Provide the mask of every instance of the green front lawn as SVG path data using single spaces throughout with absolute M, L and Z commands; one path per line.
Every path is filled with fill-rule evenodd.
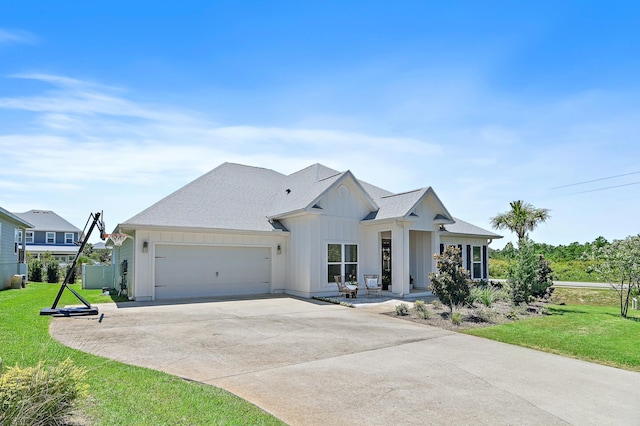
M 222 389 L 187 381 L 158 371 L 127 365 L 65 347 L 50 337 L 48 330 L 51 317 L 38 315 L 41 308 L 50 307 L 60 287 L 52 284 L 30 283 L 25 289 L 0 291 L 0 355 L 4 367 L 17 365 L 32 366 L 43 360 L 47 363 L 56 364 L 68 357 L 77 365 L 87 368 L 90 397 L 83 410 L 95 425 L 191 425 L 195 424 L 280 425 L 282 422 L 253 405 Z M 100 290 L 82 290 L 75 284 L 74 289 L 80 293 L 91 303 L 111 302 L 111 298 L 100 295 Z M 81 303 L 70 292 L 66 291 L 58 306 Z
M 491 327 L 465 330 L 463 332 L 469 334 L 535 349 L 629 370 L 640 371 L 640 311 L 629 311 L 630 318 L 626 319 L 620 317 L 619 308 L 608 306 L 574 305 L 550 305 L 549 310 L 551 315 Z

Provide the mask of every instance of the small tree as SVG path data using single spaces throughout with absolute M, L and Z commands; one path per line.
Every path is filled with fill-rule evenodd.
M 550 266 L 550 262 L 545 259 L 543 255 L 535 254 L 533 244 L 525 238 L 521 243 L 512 263 L 510 264 L 508 274 L 508 281 L 510 298 L 514 304 L 529 303 L 534 297 L 542 297 L 546 295 L 549 289 L 553 284 L 553 272 Z
M 55 258 L 51 252 L 46 252 L 41 254 L 40 255 L 40 260 L 42 264 L 43 270 L 43 282 L 46 278 L 46 282 L 51 283 L 58 283 L 60 279 L 60 267 L 59 263 Z
M 30 257 L 28 261 L 28 277 L 29 281 L 34 282 L 43 282 L 43 266 L 40 260 L 36 258 L 29 255 Z
M 452 313 L 455 306 L 463 303 L 468 299 L 470 292 L 470 272 L 462 267 L 462 261 L 461 252 L 459 248 L 452 246 L 448 246 L 441 255 L 434 255 L 436 262 L 438 273 L 429 273 L 430 285 L 432 291 L 438 298 L 443 303 L 449 307 Z
M 622 317 L 627 317 L 629 302 L 632 294 L 635 288 L 640 288 L 640 235 L 636 236 L 630 236 L 623 240 L 614 240 L 611 244 L 600 247 L 593 251 L 592 256 L 595 262 L 593 269 L 603 277 L 618 294 L 620 305 L 620 313 Z
M 58 283 L 60 280 L 60 267 L 58 263 L 56 262 L 50 262 L 46 264 L 46 268 L 47 282 L 50 283 Z

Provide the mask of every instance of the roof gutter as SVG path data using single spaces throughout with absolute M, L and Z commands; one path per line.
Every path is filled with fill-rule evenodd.
M 268 231 L 266 230 L 247 230 L 237 229 L 215 228 L 189 227 L 160 226 L 154 225 L 123 224 L 118 224 L 116 227 L 114 232 L 138 231 L 142 230 L 146 231 L 175 232 L 211 233 L 217 233 L 239 235 L 254 235 L 258 234 L 268 236 L 278 235 L 281 236 L 289 236 L 291 232 L 277 229 Z

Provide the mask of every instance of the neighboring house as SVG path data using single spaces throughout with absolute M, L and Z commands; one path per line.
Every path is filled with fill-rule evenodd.
M 71 263 L 78 252 L 80 246 L 75 243 L 79 242 L 81 231 L 76 227 L 52 211 L 44 210 L 31 210 L 24 213 L 14 213 L 14 215 L 34 225 L 31 230 L 26 230 L 18 235 L 19 241 L 24 241 L 26 245 L 26 251 L 39 258 L 41 254 L 48 252 L 52 254 L 57 261 L 61 263 Z
M 25 262 L 24 249 L 24 243 L 21 248 L 19 242 L 19 233 L 24 231 L 32 227 L 30 223 L 0 207 L 0 289 L 9 287 L 11 282 L 12 275 L 27 275 L 27 266 Z
M 352 276 L 363 288 L 363 274 L 379 274 L 385 289 L 399 296 L 409 295 L 412 288 L 426 292 L 429 284 L 428 274 L 436 270 L 433 255 L 448 245 L 461 246 L 464 263 L 476 279 L 488 278 L 487 244 L 500 236 L 454 218 L 431 187 L 395 194 L 357 179 L 350 171 L 341 172 L 316 164 L 287 176 L 268 169 L 224 163 L 116 227 L 115 232 L 131 235 L 121 247 L 114 247 L 114 264 L 119 265 L 117 282 L 126 282 L 130 297 L 142 301 L 147 300 L 230 295 L 284 293 L 304 297 L 337 295 L 334 275 Z

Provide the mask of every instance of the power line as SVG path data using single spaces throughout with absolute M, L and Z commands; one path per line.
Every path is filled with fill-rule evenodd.
M 574 183 L 550 188 L 551 190 L 574 186 L 601 181 L 606 180 L 637 174 L 640 174 L 640 171 L 635 171 L 637 172 L 632 172 L 618 175 L 591 180 Z M 614 188 L 617 186 L 612 186 L 614 187 L 610 187 L 610 188 Z M 592 192 L 590 191 L 583 191 L 586 192 Z M 601 189 L 596 189 L 598 190 L 593 190 L 596 191 Z M 607 188 L 602 188 L 605 189 L 609 189 Z M 620 186 L 624 186 L 626 185 L 622 185 Z
M 577 192 L 571 194 L 569 195 L 581 194 L 586 193 L 599 191 L 616 188 L 623 187 L 640 184 L 640 181 L 636 182 L 635 182 L 624 184 L 606 187 L 595 189 Z

